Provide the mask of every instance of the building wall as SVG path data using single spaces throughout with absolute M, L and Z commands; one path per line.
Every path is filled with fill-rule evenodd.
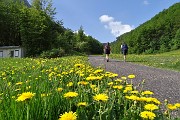
M 7 58 L 11 57 L 18 58 L 24 57 L 24 52 L 22 48 L 4 48 L 2 49 L 1 47 L 0 52 L 0 58 Z

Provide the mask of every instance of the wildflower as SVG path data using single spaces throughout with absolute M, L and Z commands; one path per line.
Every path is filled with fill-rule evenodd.
M 145 119 L 149 119 L 152 120 L 157 116 L 152 112 L 148 111 L 144 111 L 140 113 L 140 116 Z
M 8 82 L 8 86 L 11 86 L 12 83 L 10 82 Z
M 98 69 L 94 71 L 94 74 L 102 73 L 104 71 L 102 69 Z
M 61 114 L 59 120 L 76 120 L 77 119 L 77 115 L 75 111 L 74 114 L 71 110 L 70 112 L 65 112 L 62 116 Z
M 69 87 L 73 86 L 73 82 L 69 82 L 67 85 L 67 87 Z
M 90 86 L 92 89 L 96 87 L 96 85 L 90 84 Z
M 135 94 L 140 93 L 136 90 L 130 92 L 133 94 Z
M 134 95 L 130 95 L 132 96 L 126 96 L 124 97 L 131 100 L 135 100 L 134 101 L 139 99 L 139 97 Z
M 128 77 L 122 76 L 121 79 L 126 80 L 127 78 Z
M 180 103 L 176 103 L 175 106 L 178 108 L 180 108 Z
M 95 94 L 97 95 L 93 96 L 93 99 L 97 101 L 107 101 L 108 100 L 108 96 L 105 94 Z
M 17 82 L 16 85 L 22 85 L 24 83 L 22 82 Z
M 66 98 L 71 98 L 79 96 L 78 95 L 78 93 L 74 92 L 67 92 L 69 93 L 65 93 L 64 96 Z
M 96 92 L 100 89 L 96 87 L 91 89 L 95 91 L 93 92 Z
M 30 92 L 27 92 L 23 93 L 18 97 L 16 101 L 24 101 L 28 99 L 30 99 L 36 94 L 31 92 Z
M 85 102 L 81 102 L 77 104 L 78 108 L 80 106 L 87 106 L 87 103 Z
M 57 88 L 57 91 L 60 92 L 64 89 L 62 88 Z
M 127 93 L 128 91 L 132 91 L 133 90 L 132 86 L 126 86 L 125 91 L 124 89 L 123 93 Z
M 81 81 L 77 83 L 79 84 L 77 85 L 87 85 L 88 83 L 89 82 Z
M 86 74 L 80 73 L 79 76 L 82 77 Z
M 117 86 L 119 85 L 116 85 L 112 87 L 115 89 L 119 89 L 119 90 L 123 88 L 123 86 L 121 85 Z
M 109 82 L 108 85 L 113 85 L 113 82 Z
M 152 95 L 154 93 L 150 91 L 145 91 L 140 94 L 145 95 Z
M 158 106 L 157 106 L 153 104 L 147 104 L 143 107 L 147 110 L 148 110 L 152 111 L 158 109 Z
M 74 66 L 78 68 L 81 68 L 85 66 L 82 64 L 75 64 Z
M 176 110 L 177 108 L 175 105 L 169 104 L 167 105 L 168 109 L 172 110 Z
M 135 75 L 131 74 L 132 75 L 128 75 L 128 78 L 132 79 L 135 78 Z
M 122 82 L 122 80 L 120 79 L 116 79 L 115 82 Z

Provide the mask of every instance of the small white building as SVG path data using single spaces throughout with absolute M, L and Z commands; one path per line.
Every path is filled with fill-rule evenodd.
M 22 47 L 18 46 L 1 46 L 0 49 L 0 58 L 7 58 L 11 57 L 16 58 L 20 58 L 24 57 L 24 51 Z

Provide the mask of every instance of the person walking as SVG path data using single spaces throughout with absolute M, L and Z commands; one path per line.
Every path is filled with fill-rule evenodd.
M 121 46 L 122 54 L 123 54 L 124 62 L 126 62 L 126 56 L 128 52 L 128 45 L 125 43 L 124 42 Z
M 109 55 L 111 51 L 110 44 L 108 41 L 104 48 L 104 51 L 106 55 L 106 61 L 109 62 Z

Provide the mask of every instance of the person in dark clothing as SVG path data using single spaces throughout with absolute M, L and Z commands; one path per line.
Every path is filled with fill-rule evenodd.
M 121 46 L 121 50 L 123 55 L 124 55 L 124 63 L 126 60 L 126 56 L 128 52 L 128 45 L 125 43 L 124 42 Z
M 109 42 L 105 45 L 104 50 L 104 51 L 106 55 L 106 61 L 109 62 L 109 55 L 111 51 L 110 45 Z

